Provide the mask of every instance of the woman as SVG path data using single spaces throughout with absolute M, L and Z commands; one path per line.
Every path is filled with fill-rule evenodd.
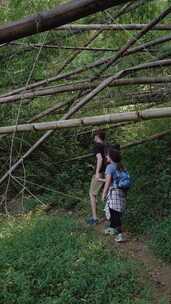
M 116 238 L 115 236 L 115 241 L 120 242 L 122 242 L 126 240 L 123 234 L 122 229 L 122 222 L 121 224 L 122 213 L 125 207 L 126 199 L 126 195 L 124 190 L 119 188 L 118 186 L 119 178 L 120 174 L 125 170 L 121 162 L 121 156 L 119 151 L 114 149 L 110 147 L 109 146 L 106 150 L 106 157 L 108 164 L 105 171 L 105 184 L 102 196 L 102 200 L 106 200 L 107 207 L 109 208 L 110 218 L 110 227 L 106 229 L 105 230 L 105 234 L 117 234 Z

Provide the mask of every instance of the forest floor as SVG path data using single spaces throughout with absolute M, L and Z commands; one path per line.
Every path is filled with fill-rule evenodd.
M 139 262 L 143 264 L 146 272 L 151 281 L 155 291 L 156 302 L 157 304 L 162 296 L 165 296 L 171 304 L 171 268 L 169 265 L 165 264 L 160 260 L 156 258 L 150 249 L 147 244 L 149 239 L 145 238 L 139 238 L 132 235 L 126 232 L 127 238 L 127 242 L 123 243 L 117 243 L 109 236 L 108 238 L 109 242 L 108 242 L 110 246 L 113 246 L 118 249 L 119 252 L 126 257 L 130 258 Z M 103 232 L 104 230 L 104 223 L 96 226 L 96 231 L 101 234 L 103 238 L 107 238 L 106 237 Z
M 171 269 L 170 265 L 163 263 L 160 259 L 156 257 L 150 249 L 148 245 L 149 238 L 145 237 L 141 238 L 133 235 L 127 232 L 126 231 L 127 241 L 123 243 L 116 243 L 112 236 L 108 236 L 104 235 L 104 229 L 105 219 L 101 219 L 100 223 L 95 226 L 89 228 L 94 229 L 108 248 L 113 249 L 111 248 L 117 249 L 119 255 L 123 256 L 124 258 L 128 258 L 133 260 L 143 265 L 145 271 L 141 274 L 143 279 L 148 278 L 150 281 L 154 291 L 154 295 L 156 303 L 161 303 L 160 300 L 164 297 L 168 303 L 171 303 Z M 85 224 L 85 219 L 78 214 L 70 211 L 68 213 L 72 216 L 79 221 L 80 225 L 87 227 L 86 222 Z M 66 215 L 66 211 L 57 209 L 50 209 L 47 213 L 52 216 L 59 215 Z

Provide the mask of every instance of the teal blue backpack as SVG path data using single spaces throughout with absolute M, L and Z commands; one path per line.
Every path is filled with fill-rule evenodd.
M 121 170 L 123 171 L 116 170 L 117 174 L 117 178 L 116 183 L 118 187 L 118 188 L 123 190 L 128 191 L 132 185 L 131 177 L 130 176 L 127 170 Z

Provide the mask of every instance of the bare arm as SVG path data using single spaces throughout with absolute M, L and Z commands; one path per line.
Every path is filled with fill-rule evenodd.
M 102 166 L 103 160 L 102 156 L 99 152 L 98 154 L 96 154 L 97 161 L 96 168 L 96 179 L 99 180 L 100 176 L 99 177 L 100 170 Z
M 112 181 L 112 176 L 110 175 L 106 175 L 105 183 L 102 195 L 102 200 L 104 200 L 106 196 Z

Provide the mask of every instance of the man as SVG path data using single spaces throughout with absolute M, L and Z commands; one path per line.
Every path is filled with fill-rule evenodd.
M 92 213 L 92 218 L 91 218 L 86 222 L 91 225 L 96 224 L 97 224 L 97 215 L 96 210 L 97 196 L 104 184 L 104 182 L 99 180 L 104 178 L 105 166 L 106 168 L 105 161 L 105 135 L 104 131 L 100 129 L 96 131 L 94 141 L 95 141 L 95 145 L 93 151 L 93 153 L 96 158 L 96 167 L 94 175 L 92 177 L 89 194 L 90 196 L 91 207 Z

